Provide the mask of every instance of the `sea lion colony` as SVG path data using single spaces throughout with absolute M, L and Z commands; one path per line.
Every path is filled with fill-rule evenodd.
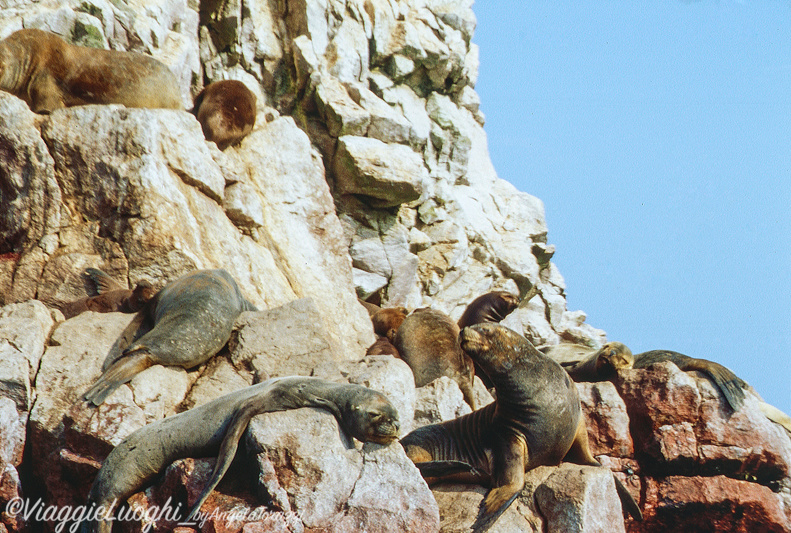
M 183 110 L 180 87 L 174 75 L 167 66 L 148 55 L 132 52 L 100 49 L 73 45 L 54 33 L 36 29 L 21 29 L 0 41 L 0 89 L 23 99 L 34 113 L 48 114 L 60 108 L 91 104 L 121 104 L 127 107 L 176 109 Z M 200 123 L 207 140 L 215 142 L 221 150 L 238 142 L 252 130 L 256 116 L 256 97 L 243 83 L 233 80 L 223 80 L 208 84 L 196 97 L 192 111 Z
M 475 372 L 497 393 L 497 402 L 455 420 L 417 429 L 400 442 L 429 482 L 463 480 L 492 487 L 481 506 L 476 528 L 485 529 L 509 506 L 524 485 L 524 470 L 565 460 L 600 466 L 590 453 L 576 389 L 570 379 L 610 379 L 623 368 L 640 368 L 657 361 L 670 360 L 682 369 L 708 372 L 734 410 L 740 407 L 747 385 L 719 364 L 662 350 L 633 356 L 623 344 L 612 343 L 564 365 L 567 371 L 537 350 L 520 334 L 496 325 L 520 304 L 518 297 L 496 290 L 472 301 L 456 324 L 442 312 L 425 308 L 409 314 L 405 308 L 382 309 L 364 301 L 379 339 L 368 352 L 402 357 L 412 368 L 417 387 L 445 374 L 456 380 L 473 410 L 472 382 Z M 252 415 L 263 412 L 311 406 L 330 410 L 347 433 L 360 440 L 387 444 L 398 437 L 398 422 L 395 410 L 382 395 L 362 386 L 333 384 L 313 378 L 293 377 L 267 381 L 148 425 L 127 437 L 107 456 L 88 496 L 89 504 L 99 505 L 115 497 L 123 499 L 138 490 L 177 457 L 218 455 L 218 460 L 210 481 L 190 514 L 194 513 L 223 476 Z M 84 274 L 95 284 L 94 294 L 62 307 L 68 317 L 87 310 L 137 312 L 141 318 L 139 335 L 122 353 L 109 355 L 100 377 L 83 398 L 99 406 L 112 391 L 152 364 L 166 364 L 192 368 L 216 354 L 225 344 L 238 314 L 256 308 L 243 297 L 232 277 L 225 270 L 197 271 L 171 282 L 157 293 L 146 281 L 129 290 L 94 268 Z M 68 106 L 117 103 L 132 107 L 182 109 L 177 81 L 164 65 L 145 55 L 75 46 L 48 32 L 21 29 L 0 42 L 0 89 L 22 98 L 35 113 L 47 113 Z M 255 120 L 256 97 L 239 81 L 208 84 L 195 100 L 193 109 L 207 138 L 223 149 L 249 134 Z M 640 508 L 616 478 L 616 487 L 626 509 L 639 519 Z M 82 524 L 86 531 L 110 531 L 110 522 Z M 553 387 L 538 388 L 536 379 L 547 379 Z

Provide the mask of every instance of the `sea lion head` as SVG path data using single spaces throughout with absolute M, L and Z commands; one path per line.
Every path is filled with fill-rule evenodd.
M 520 301 L 516 295 L 506 291 L 492 291 L 483 296 L 488 297 L 487 301 L 490 306 L 492 318 L 492 322 L 499 322 L 516 309 Z
M 380 444 L 388 444 L 399 438 L 399 424 L 397 411 L 382 393 L 360 386 L 349 390 L 350 397 L 345 408 L 340 411 L 346 430 L 354 437 L 362 442 L 371 441 Z
M 619 342 L 609 342 L 604 344 L 597 354 L 595 363 L 596 373 L 600 378 L 607 379 L 616 375 L 618 370 L 631 368 L 634 362 L 634 358 L 630 349 L 625 345 Z
M 389 342 L 394 342 L 397 330 L 406 318 L 408 313 L 407 309 L 403 307 L 394 307 L 390 308 L 382 308 L 371 316 L 371 320 L 373 324 L 375 333 L 379 336 L 388 338 Z
M 157 291 L 151 283 L 147 280 L 143 280 L 138 282 L 129 298 L 131 307 L 135 309 L 140 309 L 156 295 Z
M 490 378 L 510 371 L 519 358 L 520 354 L 527 348 L 529 341 L 511 329 L 496 323 L 481 323 L 466 327 L 461 331 L 459 339 L 462 349 L 476 362 L 480 365 Z

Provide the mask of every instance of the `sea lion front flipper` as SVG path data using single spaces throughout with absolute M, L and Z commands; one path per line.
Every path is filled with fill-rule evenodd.
M 495 463 L 493 470 L 493 487 L 487 494 L 481 503 L 478 516 L 472 528 L 475 533 L 486 531 L 494 522 L 513 502 L 524 487 L 525 481 L 525 466 L 528 462 L 528 450 L 524 437 L 513 435 L 498 444 L 501 451 L 493 453 Z
M 100 377 L 82 397 L 96 406 L 101 405 L 110 394 L 121 385 L 128 382 L 138 373 L 153 365 L 153 362 L 146 350 L 139 349 L 124 355 L 113 363 Z
M 187 516 L 188 522 L 194 519 L 203 504 L 214 489 L 219 483 L 230 466 L 236 453 L 239 441 L 247 428 L 252 417 L 264 411 L 260 398 L 253 397 L 241 404 L 226 427 L 226 432 L 219 450 L 217 460 L 209 482 L 193 505 Z
M 90 294 L 93 296 L 102 294 L 114 290 L 120 290 L 124 288 L 105 272 L 95 268 L 90 267 L 85 269 L 84 274 L 93 283 L 95 294 Z
M 617 477 L 613 474 L 613 479 L 615 483 L 616 491 L 623 507 L 636 521 L 643 521 L 643 515 L 641 510 L 629 491 Z

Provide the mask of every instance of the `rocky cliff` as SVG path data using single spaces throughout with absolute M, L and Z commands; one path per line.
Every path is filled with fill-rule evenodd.
M 478 65 L 471 0 L 225 0 L 40 1 L 0 0 L 0 38 L 22 27 L 51 30 L 78 44 L 149 53 L 169 66 L 181 81 L 185 110 L 205 83 L 238 78 L 258 95 L 258 123 L 248 138 L 223 152 L 205 141 L 198 121 L 186 111 L 130 109 L 115 105 L 74 107 L 40 117 L 14 96 L 0 92 L 0 416 L 1 505 L 18 498 L 51 506 L 50 514 L 23 516 L 6 507 L 0 527 L 10 531 L 55 527 L 67 521 L 55 512 L 81 504 L 104 456 L 124 437 L 142 425 L 272 376 L 298 374 L 362 383 L 385 392 L 397 406 L 404 432 L 418 424 L 454 417 L 468 410 L 455 383 L 444 378 L 416 391 L 408 366 L 389 357 L 363 358 L 375 335 L 358 296 L 386 306 L 436 307 L 457 318 L 467 303 L 490 288 L 502 288 L 524 295 L 535 286 L 539 292 L 504 322 L 538 345 L 570 341 L 598 347 L 606 334 L 585 324 L 585 314 L 566 310 L 563 279 L 553 262 L 541 201 L 498 179 L 489 159 L 475 84 Z M 624 373 L 613 383 L 579 384 L 595 453 L 623 479 L 645 511 L 646 522 L 623 521 L 611 477 L 607 470 L 569 465 L 532 471 L 525 491 L 492 531 L 522 531 L 791 530 L 791 442 L 784 432 L 764 418 L 751 395 L 740 412 L 732 413 L 709 382 L 667 364 Z M 341 438 L 333 417 L 317 410 L 257 416 L 246 437 L 246 455 L 206 505 L 219 513 L 199 529 L 221 531 L 466 531 L 485 489 L 471 486 L 448 486 L 429 491 L 399 446 L 358 445 Z M 80 272 L 92 265 L 131 287 L 144 280 L 159 286 L 197 268 L 226 268 L 261 311 L 242 315 L 227 349 L 197 370 L 151 367 L 118 390 L 97 410 L 78 399 L 100 372 L 101 362 L 129 325 L 133 315 L 86 313 L 65 321 L 56 307 L 86 295 Z M 210 474 L 213 459 L 197 458 L 175 462 L 154 486 L 130 498 L 131 508 L 149 510 L 193 502 Z M 136 532 L 151 524 L 151 512 L 118 524 Z M 176 521 L 158 520 L 159 530 L 173 528 Z

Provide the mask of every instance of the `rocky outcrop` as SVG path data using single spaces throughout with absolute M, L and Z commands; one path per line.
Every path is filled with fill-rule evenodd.
M 389 356 L 363 357 L 375 337 L 359 296 L 385 306 L 434 307 L 457 318 L 472 299 L 493 288 L 536 294 L 503 321 L 538 345 L 570 341 L 597 348 L 607 337 L 566 306 L 564 281 L 554 262 L 541 201 L 497 178 L 489 157 L 475 85 L 478 63 L 472 0 L 312 0 L 197 2 L 184 0 L 64 2 L 1 0 L 0 38 L 22 27 L 52 30 L 77 43 L 147 53 L 166 63 L 180 80 L 185 111 L 85 105 L 37 117 L 21 100 L 0 91 L 0 400 L 0 506 L 19 496 L 62 508 L 81 504 L 104 457 L 121 439 L 143 425 L 270 377 L 297 374 L 362 384 L 384 392 L 398 410 L 403 432 L 469 412 L 455 383 L 444 377 L 416 391 L 410 368 Z M 791 443 L 787 435 L 763 416 L 751 392 L 742 410 L 732 413 L 708 381 L 665 364 L 624 373 L 612 383 L 578 385 L 594 454 L 624 482 L 644 510 L 646 522 L 625 521 L 625 530 L 691 529 L 703 524 L 730 531 L 791 531 Z M 468 531 L 486 489 L 458 484 L 429 490 L 398 444 L 361 446 L 344 435 L 328 412 L 301 410 L 258 416 L 251 425 L 235 469 L 207 501 L 205 522 L 179 530 L 234 531 Z M 56 308 L 85 295 L 81 271 L 96 266 L 130 287 L 145 279 L 158 287 L 196 268 L 226 268 L 260 311 L 240 315 L 228 347 L 204 365 L 188 370 L 152 366 L 115 392 L 96 409 L 79 400 L 109 353 L 117 353 L 134 328 L 134 315 L 85 313 L 65 321 Z M 620 531 L 620 504 L 607 469 L 562 465 L 528 472 L 526 488 L 491 531 Z M 250 136 L 222 152 L 205 139 L 190 109 L 191 99 L 207 82 L 238 78 L 258 96 L 258 120 Z M 128 500 L 142 518 L 120 521 L 119 529 L 141 531 L 151 524 L 151 511 L 173 505 L 184 511 L 206 485 L 214 459 L 190 458 L 174 462 L 160 479 Z M 5 511 L 0 528 L 20 532 L 40 526 Z M 493 399 L 476 380 L 476 402 L 483 406 Z M 176 519 L 155 522 L 157 530 L 172 530 Z M 55 529 L 58 518 L 49 516 L 44 529 Z

